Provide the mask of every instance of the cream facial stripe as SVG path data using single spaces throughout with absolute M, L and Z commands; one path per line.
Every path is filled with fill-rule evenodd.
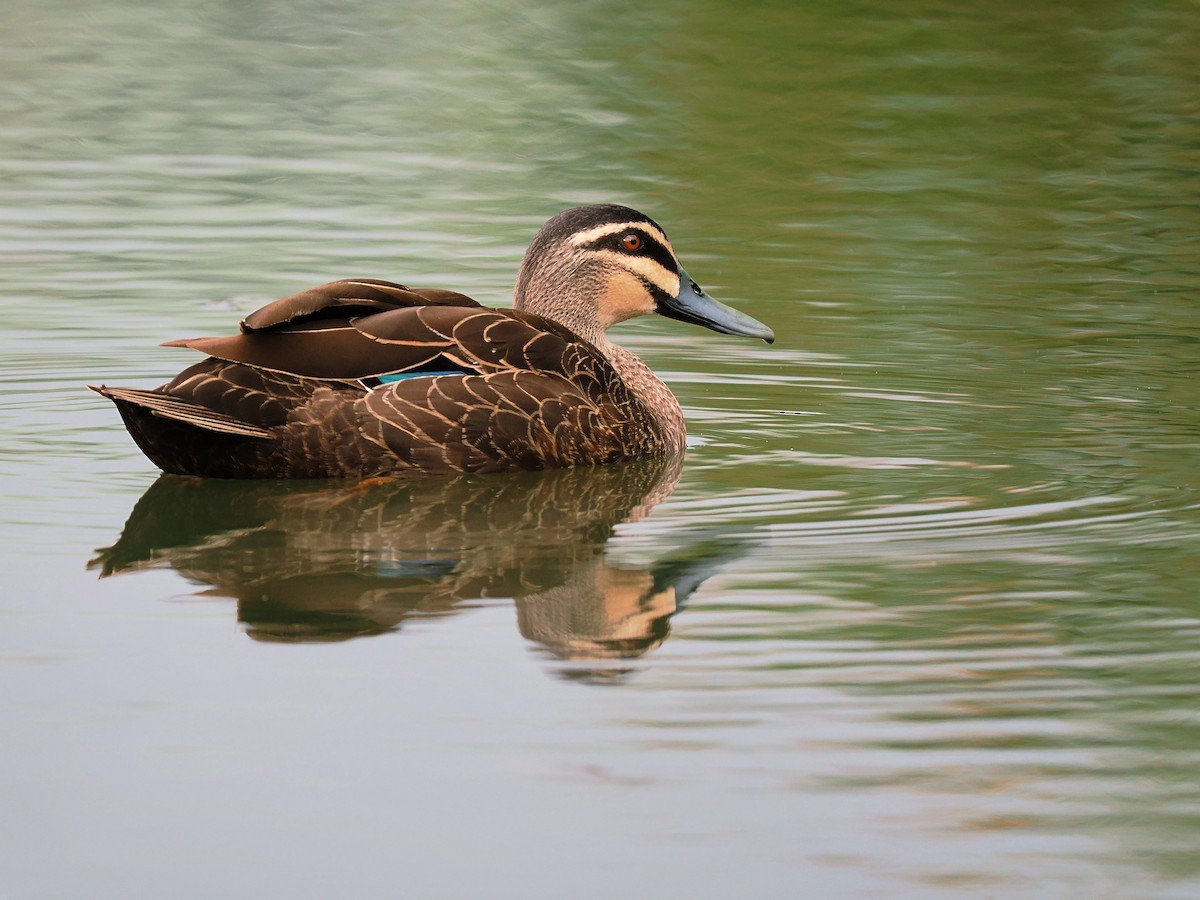
M 681 286 L 678 274 L 666 269 L 657 261 L 648 257 L 635 257 L 609 250 L 596 250 L 591 253 L 631 272 L 644 282 L 657 288 L 672 297 L 678 294 Z
M 620 223 L 608 223 L 575 233 L 571 237 L 571 243 L 578 247 L 585 246 L 607 236 L 628 230 L 638 230 L 650 237 L 673 252 L 670 243 L 662 232 L 651 224 L 641 221 Z

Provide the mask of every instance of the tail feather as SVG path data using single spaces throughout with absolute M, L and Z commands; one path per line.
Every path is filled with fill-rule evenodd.
M 123 402 L 147 409 L 154 415 L 185 423 L 212 432 L 262 439 L 275 438 L 273 432 L 241 421 L 229 415 L 155 391 L 89 385 L 89 388 L 119 404 Z

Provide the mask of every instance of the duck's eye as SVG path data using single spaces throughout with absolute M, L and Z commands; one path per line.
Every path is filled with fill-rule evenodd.
M 643 247 L 643 239 L 637 234 L 630 233 L 624 236 L 621 241 L 621 246 L 626 250 L 630 252 L 636 252 Z

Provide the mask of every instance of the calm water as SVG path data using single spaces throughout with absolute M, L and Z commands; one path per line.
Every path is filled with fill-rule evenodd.
M 0 516 L 0 897 L 614 896 L 1080 897 L 1193 897 L 1200 894 L 1200 418 L 1196 400 L 1200 361 L 1200 17 L 1193 2 L 969 5 L 965 3 L 616 3 L 51 3 L 10 7 L 0 37 L 0 470 L 5 500 Z M 354 274 L 451 287 L 503 304 L 527 239 L 558 208 L 601 199 L 636 205 L 660 221 L 699 282 L 777 329 L 772 349 L 658 320 L 623 327 L 621 336 L 673 384 L 689 417 L 692 447 L 684 465 L 375 487 L 161 482 L 87 381 L 154 386 L 191 360 L 159 341 L 228 330 L 246 310 L 309 285 Z

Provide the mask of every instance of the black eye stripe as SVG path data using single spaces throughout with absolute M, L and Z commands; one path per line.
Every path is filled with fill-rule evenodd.
M 625 230 L 601 237 L 585 245 L 585 249 L 596 250 L 608 249 L 626 255 L 651 258 L 667 271 L 674 274 L 678 272 L 678 265 L 671 251 L 654 237 L 647 233 L 635 228 Z M 621 243 L 624 237 L 631 233 L 635 234 L 643 240 L 643 248 L 632 252 L 625 249 Z

